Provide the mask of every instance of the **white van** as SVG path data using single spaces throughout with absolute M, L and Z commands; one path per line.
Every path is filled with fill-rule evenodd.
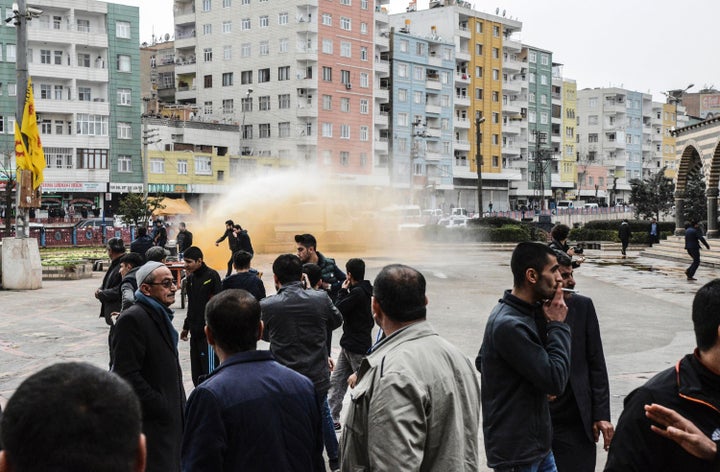
M 574 208 L 574 204 L 573 201 L 566 200 L 562 200 L 557 202 L 556 207 L 559 209 L 570 209 Z

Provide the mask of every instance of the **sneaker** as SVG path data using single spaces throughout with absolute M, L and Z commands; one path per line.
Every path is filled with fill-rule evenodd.
M 340 431 L 342 428 L 341 424 L 338 422 L 334 422 L 334 427 L 335 431 Z
M 687 277 L 687 280 L 690 281 L 696 281 L 697 279 L 693 277 Z

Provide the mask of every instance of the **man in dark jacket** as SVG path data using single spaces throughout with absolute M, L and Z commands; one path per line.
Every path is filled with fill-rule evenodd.
M 481 393 L 484 439 L 488 466 L 497 470 L 512 470 L 523 466 L 533 470 L 555 470 L 555 462 L 551 451 L 552 439 L 552 427 L 547 396 L 561 394 L 566 386 L 570 370 L 570 329 L 565 322 L 568 309 L 563 297 L 561 276 L 555 252 L 546 245 L 532 242 L 524 242 L 517 245 L 511 257 L 511 267 L 513 275 L 513 289 L 506 292 L 488 319 L 476 366 L 481 373 Z M 536 316 L 541 316 L 548 321 L 545 342 L 538 331 Z
M 137 236 L 135 240 L 131 242 L 130 249 L 131 252 L 139 254 L 144 258 L 146 251 L 150 248 L 154 246 L 153 242 L 152 237 L 147 234 L 147 228 L 143 226 L 137 226 Z
M 613 434 L 613 427 L 610 421 L 609 384 L 598 320 L 592 300 L 576 293 L 566 292 L 564 295 L 568 310 L 566 321 L 571 330 L 571 363 L 570 377 L 564 392 L 550 401 L 550 410 L 553 427 L 553 438 L 552 449 L 559 472 L 594 472 L 596 463 L 596 443 L 602 433 L 605 451 L 609 448 Z M 570 257 L 561 251 L 556 251 L 564 288 L 575 289 L 575 281 Z M 538 319 L 538 328 L 542 336 L 547 330 L 547 323 L 544 317 Z
M 188 341 L 188 333 L 190 337 L 190 352 L 192 379 L 195 386 L 216 367 L 215 354 L 207 342 L 204 331 L 205 323 L 205 307 L 212 297 L 221 291 L 221 282 L 219 274 L 204 263 L 202 250 L 195 246 L 191 246 L 185 252 L 184 260 L 186 275 L 186 286 L 188 302 L 187 312 L 180 338 L 184 341 Z
M 329 393 L 329 401 L 331 412 L 336 430 L 340 427 L 339 421 L 342 404 L 347 388 L 347 380 L 359 367 L 362 360 L 372 345 L 372 330 L 374 322 L 371 310 L 372 285 L 368 280 L 364 280 L 365 272 L 365 264 L 362 259 L 352 258 L 346 263 L 347 278 L 343 283 L 335 305 L 343 316 L 343 334 L 340 340 L 341 351 L 331 376 L 331 385 Z
M 163 221 L 159 219 L 155 219 L 155 226 L 153 232 L 153 241 L 154 245 L 164 248 L 167 242 L 167 231 Z
M 233 254 L 239 249 L 238 245 L 238 241 L 235 235 L 234 230 L 234 222 L 231 220 L 227 220 L 225 223 L 225 231 L 223 235 L 215 241 L 215 245 L 218 246 L 223 240 L 227 239 L 229 248 L 231 253 L 230 258 L 227 264 L 227 271 L 225 277 L 230 276 L 232 272 Z
M 187 229 L 185 222 L 179 222 L 179 230 L 176 236 L 176 241 L 178 248 L 178 256 L 182 261 L 183 254 L 185 250 L 193 245 L 193 234 L 189 231 Z
M 243 250 L 250 253 L 250 254 L 254 254 L 254 251 L 248 231 L 237 224 L 235 224 L 233 233 L 237 240 L 237 250 Z
M 139 286 L 136 296 L 136 303 L 118 317 L 112 340 L 113 362 L 111 370 L 128 381 L 139 398 L 142 410 L 143 431 L 147 439 L 147 472 L 176 472 L 180 470 L 180 447 L 182 439 L 185 397 L 177 349 L 178 335 L 172 324 L 173 313 L 169 307 L 174 303 L 176 289 L 175 280 L 169 268 L 160 262 L 148 262 L 137 271 L 136 278 Z
M 689 222 L 685 222 L 685 248 L 688 254 L 692 257 L 693 261 L 685 272 L 688 281 L 695 281 L 694 275 L 700 264 L 700 242 L 709 250 L 710 246 L 704 238 L 697 222 L 693 221 L 692 223 Z
M 243 290 L 232 289 L 223 292 L 212 299 L 207 305 L 205 330 L 208 341 L 215 349 L 221 361 L 220 366 L 190 394 L 186 410 L 186 425 L 182 449 L 183 470 L 194 471 L 284 471 L 313 472 L 326 471 L 322 455 L 322 438 L 321 419 L 312 382 L 304 376 L 276 362 L 268 351 L 256 351 L 256 344 L 263 331 L 260 307 L 254 296 Z
M 630 226 L 627 219 L 623 219 L 618 230 L 618 236 L 622 244 L 621 251 L 623 258 L 627 257 L 626 256 L 626 250 L 629 244 L 631 233 Z
M 250 267 L 253 255 L 247 251 L 239 250 L 233 256 L 233 266 L 236 272 L 222 280 L 222 290 L 233 289 L 241 289 L 246 290 L 252 294 L 258 300 L 265 298 L 266 292 L 264 284 L 258 272 Z
M 330 373 L 328 361 L 327 331 L 338 328 L 342 323 L 342 316 L 325 292 L 314 290 L 305 290 L 301 282 L 302 272 L 302 263 L 296 255 L 285 254 L 277 257 L 273 264 L 273 273 L 277 294 L 261 300 L 262 318 L 265 328 L 263 339 L 269 342 L 271 351 L 278 362 L 308 377 L 314 384 L 320 411 L 327 411 L 327 416 L 323 415 L 323 436 L 332 470 L 338 468 L 338 448 L 337 439 L 327 405 L 327 395 L 330 385 Z
M 692 318 L 697 347 L 694 352 L 683 357 L 676 365 L 657 374 L 644 385 L 630 393 L 624 401 L 624 409 L 619 419 L 605 469 L 606 472 L 627 471 L 639 472 L 644 471 L 662 472 L 679 471 L 707 472 L 720 470 L 720 457 L 716 456 L 712 459 L 700 459 L 689 453 L 679 444 L 652 429 L 653 427 L 664 431 L 669 424 L 661 422 L 649 407 L 654 404 L 670 408 L 693 423 L 706 436 L 716 441 L 720 438 L 720 335 L 720 278 L 705 284 L 696 294 L 692 306 Z
M 345 280 L 346 276 L 337 266 L 334 259 L 326 257 L 317 250 L 317 242 L 315 237 L 310 234 L 295 235 L 295 241 L 297 244 L 297 254 L 303 264 L 308 263 L 316 264 L 321 268 L 322 289 L 326 290 L 334 302 L 342 285 Z
M 110 238 L 107 243 L 107 250 L 111 263 L 103 279 L 101 287 L 97 289 L 94 295 L 101 303 L 101 308 L 99 317 L 104 317 L 106 322 L 109 326 L 113 326 L 112 313 L 120 311 L 121 303 L 121 296 L 120 287 L 122 280 L 122 276 L 120 273 L 120 259 L 125 253 L 124 241 L 120 238 Z

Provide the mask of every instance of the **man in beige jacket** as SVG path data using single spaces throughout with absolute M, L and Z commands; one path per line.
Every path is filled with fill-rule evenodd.
M 478 471 L 479 386 L 472 364 L 460 351 L 438 335 L 426 320 L 426 283 L 422 274 L 413 268 L 402 265 L 390 265 L 382 269 L 374 281 L 372 308 L 376 322 L 387 336 L 373 347 L 359 368 L 357 384 L 351 393 L 351 400 L 341 446 L 341 471 L 369 470 L 407 470 Z

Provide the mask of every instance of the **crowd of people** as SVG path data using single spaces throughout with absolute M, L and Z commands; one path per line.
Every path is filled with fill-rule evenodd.
M 616 428 L 611 422 L 609 381 L 594 301 L 577 293 L 574 272 L 585 259 L 567 244 L 569 227 L 553 227 L 551 244 L 526 242 L 517 244 L 509 261 L 514 283 L 490 313 L 474 365 L 458 348 L 438 335 L 428 320 L 425 276 L 413 267 L 397 263 L 382 267 L 372 283 L 365 278 L 365 262 L 360 258 L 349 258 L 343 272 L 334 260 L 318 251 L 316 238 L 310 234 L 295 235 L 296 253 L 278 255 L 271 266 L 275 294 L 267 296 L 260 272 L 251 267 L 253 252 L 248 233 L 230 219 L 217 245 L 227 238 L 232 255 L 225 278 L 205 263 L 202 248 L 193 245 L 191 232 L 183 249 L 188 305 L 180 333 L 173 326 L 176 279 L 159 254 L 126 252 L 121 239 L 113 238 L 107 244 L 111 264 L 95 296 L 101 301 L 101 315 L 109 325 L 110 372 L 79 363 L 53 365 L 26 379 L 10 400 L 0 424 L 0 470 L 217 471 L 251 470 L 306 471 L 477 471 L 481 468 L 480 427 L 487 466 L 498 472 L 595 471 L 598 440 L 608 452 L 605 471 L 719 471 L 720 461 L 720 279 L 708 283 L 696 293 L 691 311 L 698 348 L 673 366 L 628 395 Z M 178 350 L 180 341 L 189 341 L 193 389 L 186 401 Z M 343 327 L 336 359 L 331 353 L 332 332 Z M 38 454 L 28 446 L 39 439 L 50 446 Z M 259 339 L 269 342 L 269 351 L 256 349 Z

